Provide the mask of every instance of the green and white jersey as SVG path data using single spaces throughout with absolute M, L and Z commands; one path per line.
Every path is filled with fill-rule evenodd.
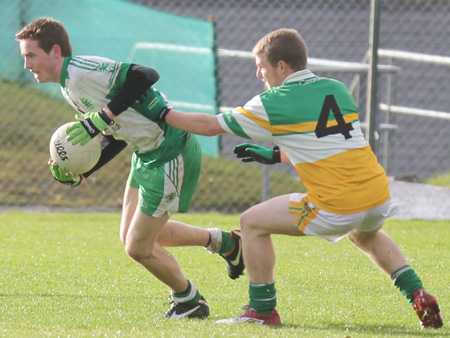
M 275 87 L 253 98 L 242 107 L 235 108 L 218 116 L 219 123 L 226 132 L 250 139 L 272 141 L 284 151 L 294 166 L 308 192 L 308 198 L 316 206 L 327 211 L 340 214 L 347 214 L 361 212 L 383 204 L 390 196 L 387 177 L 363 135 L 360 126 L 358 109 L 347 87 L 339 81 L 317 76 L 307 69 L 290 75 L 281 86 Z
M 91 56 L 72 56 L 65 59 L 61 74 L 61 91 L 66 101 L 81 113 L 98 111 L 107 105 L 123 86 L 130 64 L 118 62 L 103 57 Z M 126 141 L 149 168 L 158 166 L 174 158 L 183 150 L 188 134 L 167 124 L 153 121 L 146 117 L 146 110 L 138 111 L 131 107 L 113 119 L 113 124 L 103 132 L 107 135 L 113 135 L 116 139 Z

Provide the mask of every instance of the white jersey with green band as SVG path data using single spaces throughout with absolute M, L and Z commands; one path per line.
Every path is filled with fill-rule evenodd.
M 61 74 L 61 91 L 65 99 L 77 110 L 82 113 L 98 111 L 107 105 L 123 86 L 130 64 L 118 62 L 103 57 L 91 56 L 70 56 L 65 59 Z M 147 118 L 145 109 L 138 111 L 130 107 L 113 119 L 113 124 L 106 129 L 103 133 L 113 136 L 117 139 L 126 141 L 149 168 L 158 166 L 174 158 L 183 150 L 188 134 L 164 123 L 157 123 Z
M 308 200 L 318 207 L 329 212 L 344 214 L 356 213 L 379 206 L 389 199 L 388 179 L 383 168 L 377 161 L 361 130 L 357 107 L 347 87 L 339 81 L 317 76 L 307 69 L 290 75 L 281 86 L 275 87 L 253 98 L 243 106 L 218 115 L 219 123 L 226 132 L 250 139 L 271 141 L 278 145 L 290 159 L 308 192 Z

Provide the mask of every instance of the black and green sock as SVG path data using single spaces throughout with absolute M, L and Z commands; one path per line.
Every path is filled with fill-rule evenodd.
M 259 313 L 265 315 L 269 314 L 276 306 L 277 302 L 276 290 L 273 282 L 268 284 L 257 284 L 249 283 L 249 291 L 250 301 L 249 303 L 250 307 L 257 311 Z
M 186 290 L 180 293 L 172 293 L 172 297 L 175 302 L 180 303 L 185 303 L 192 304 L 197 303 L 200 298 L 200 294 L 196 287 L 192 282 L 188 281 L 188 286 Z
M 414 270 L 408 265 L 406 265 L 399 269 L 394 272 L 391 276 L 391 278 L 394 282 L 394 284 L 407 299 L 412 306 L 414 304 L 414 300 L 413 293 L 419 289 L 424 287 L 420 279 L 416 274 Z

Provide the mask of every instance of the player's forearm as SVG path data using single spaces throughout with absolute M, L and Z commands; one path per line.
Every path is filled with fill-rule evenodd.
M 193 134 L 203 135 L 208 136 L 212 136 L 226 133 L 221 126 L 218 121 L 217 116 L 201 113 L 187 113 L 173 109 L 172 108 L 165 118 L 165 122 L 177 128 Z
M 121 152 L 128 144 L 124 141 L 115 139 L 113 136 L 102 136 L 102 152 L 99 160 L 95 166 L 90 170 L 82 175 L 83 178 L 87 178 L 105 165 Z

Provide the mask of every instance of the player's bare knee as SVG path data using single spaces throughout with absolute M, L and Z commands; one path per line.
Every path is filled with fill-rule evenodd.
M 125 246 L 125 250 L 129 257 L 133 259 L 135 261 L 140 263 L 144 261 L 148 261 L 152 256 L 152 255 L 151 251 L 145 250 L 143 250 L 131 244 L 126 244 Z
M 242 233 L 245 233 L 254 229 L 254 219 L 252 216 L 252 212 L 250 208 L 249 210 L 248 210 L 241 214 L 240 219 L 240 228 Z

